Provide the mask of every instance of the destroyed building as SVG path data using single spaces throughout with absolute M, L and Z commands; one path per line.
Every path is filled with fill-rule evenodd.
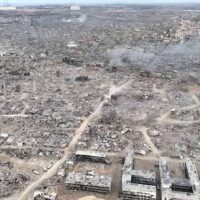
M 0 170 L 1 168 L 0 175 L 0 199 L 5 198 L 6 198 L 12 194 L 14 194 L 19 188 L 22 189 L 29 183 L 30 179 L 30 177 L 22 174 L 12 173 L 12 174 L 7 171 L 4 172 L 3 167 L 6 166 L 10 167 L 10 164 L 8 163 L 0 163 Z
M 156 177 L 155 173 L 151 172 L 136 170 L 132 169 L 134 168 L 133 163 L 133 153 L 129 153 L 125 160 L 124 166 L 122 174 L 121 187 L 121 196 L 122 196 L 124 200 L 134 199 L 137 200 L 139 199 L 144 200 L 155 200 L 157 191 L 156 190 Z
M 112 177 L 103 175 L 98 175 L 94 173 L 96 172 L 91 171 L 87 171 L 83 173 L 78 173 L 72 172 L 68 173 L 68 174 L 65 180 L 65 184 L 68 189 L 75 189 L 79 190 L 95 192 L 104 193 L 110 193 L 111 191 L 112 181 Z M 77 151 L 75 154 L 76 162 L 81 161 L 98 162 L 106 164 L 111 164 L 111 161 L 105 154 L 97 152 L 87 151 Z
M 171 177 L 169 167 L 167 162 L 167 158 L 162 158 L 160 161 L 159 166 L 160 172 L 161 186 L 161 190 L 162 200 L 174 200 L 172 199 L 181 200 L 199 200 L 200 198 L 200 192 L 199 179 L 198 172 L 197 172 L 194 160 L 190 159 L 189 158 L 185 159 L 185 178 L 181 179 L 173 178 Z
M 76 77 L 76 81 L 83 81 L 81 82 L 88 81 L 89 80 L 88 76 L 85 76 L 81 75 L 83 76 L 78 76 Z
M 111 192 L 112 178 L 108 176 L 101 176 L 95 175 L 91 173 L 82 174 L 80 173 L 74 173 L 72 172 L 67 175 L 65 182 L 66 187 L 70 189 L 74 189 L 88 191 L 103 193 L 109 193 Z
M 35 191 L 33 195 L 33 200 L 58 200 L 58 198 L 56 197 L 58 197 L 57 193 L 54 192 L 50 194 L 47 194 L 41 191 Z
M 111 109 L 106 107 L 106 108 L 103 109 L 102 115 L 100 119 L 100 122 L 104 124 L 110 124 L 114 121 L 115 121 L 117 117 L 117 113 L 115 109 Z M 105 103 L 104 104 L 105 106 Z
M 82 151 L 78 150 L 75 154 L 76 160 L 79 161 L 85 161 L 100 162 L 107 164 L 111 164 L 111 160 L 103 153 L 91 151 Z

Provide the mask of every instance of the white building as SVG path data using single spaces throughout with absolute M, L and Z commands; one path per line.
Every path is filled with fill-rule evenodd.
M 80 6 L 76 5 L 74 5 L 70 7 L 70 10 L 75 11 L 79 11 L 80 10 Z
M 0 11 L 12 11 L 18 9 L 15 7 L 7 6 L 3 7 L 5 6 L 1 7 L 0 6 Z

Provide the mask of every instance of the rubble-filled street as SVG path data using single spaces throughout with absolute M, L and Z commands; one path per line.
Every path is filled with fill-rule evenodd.
M 130 150 L 134 151 L 135 166 L 137 170 L 141 169 L 158 172 L 158 162 L 161 157 L 170 157 L 171 169 L 175 165 L 182 163 L 182 159 L 189 157 L 195 160 L 198 172 L 200 172 L 200 5 L 192 6 L 183 5 L 178 7 L 174 6 L 132 5 L 134 6 L 84 6 L 80 9 L 74 9 L 69 6 L 31 7 L 20 7 L 13 11 L 0 11 L 0 200 L 80 200 L 84 199 L 121 200 L 119 193 L 121 174 L 125 157 Z M 100 191 L 105 190 L 110 194 L 98 194 L 99 190 L 91 186 L 93 192 L 79 190 L 78 186 L 73 190 L 67 185 L 75 176 L 84 178 L 93 177 L 101 186 Z M 74 154 L 78 150 L 83 151 L 96 152 L 86 158 L 100 155 L 102 163 L 90 161 L 77 161 Z M 180 169 L 174 169 L 174 174 L 182 173 Z M 105 187 L 100 184 L 101 180 L 105 185 Z M 111 181 L 112 176 L 112 188 L 110 187 Z

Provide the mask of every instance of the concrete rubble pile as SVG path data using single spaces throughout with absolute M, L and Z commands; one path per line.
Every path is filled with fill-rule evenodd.
M 30 178 L 29 177 L 22 174 L 12 174 L 9 172 L 0 172 L 0 198 L 4 198 L 9 196 L 15 193 L 18 189 L 22 189 L 27 185 L 30 180 Z
M 33 195 L 33 200 L 58 200 L 57 195 L 58 194 L 54 192 L 49 194 L 50 193 L 45 193 L 41 191 L 35 191 Z

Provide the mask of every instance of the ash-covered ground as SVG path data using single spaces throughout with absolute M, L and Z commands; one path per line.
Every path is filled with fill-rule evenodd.
M 77 149 L 95 150 L 116 157 L 125 155 L 128 148 L 134 149 L 137 156 L 141 163 L 145 160 L 156 162 L 159 157 L 166 156 L 175 158 L 190 157 L 195 158 L 198 164 L 200 158 L 200 25 L 200 5 L 194 7 L 130 6 L 81 7 L 81 11 L 73 11 L 66 7 L 19 8 L 15 11 L 0 11 L 0 199 L 6 200 L 11 199 L 17 200 L 32 199 L 34 190 L 42 187 L 46 192 L 57 191 L 59 199 L 77 200 L 88 193 L 74 193 L 64 189 L 63 178 L 57 174 L 57 169 L 65 169 L 65 160 Z M 114 191 L 111 195 L 99 196 L 105 199 L 115 200 L 119 198 Z M 116 174 L 120 167 L 120 163 L 116 168 L 111 166 L 110 174 Z M 141 164 L 142 169 L 146 164 Z

